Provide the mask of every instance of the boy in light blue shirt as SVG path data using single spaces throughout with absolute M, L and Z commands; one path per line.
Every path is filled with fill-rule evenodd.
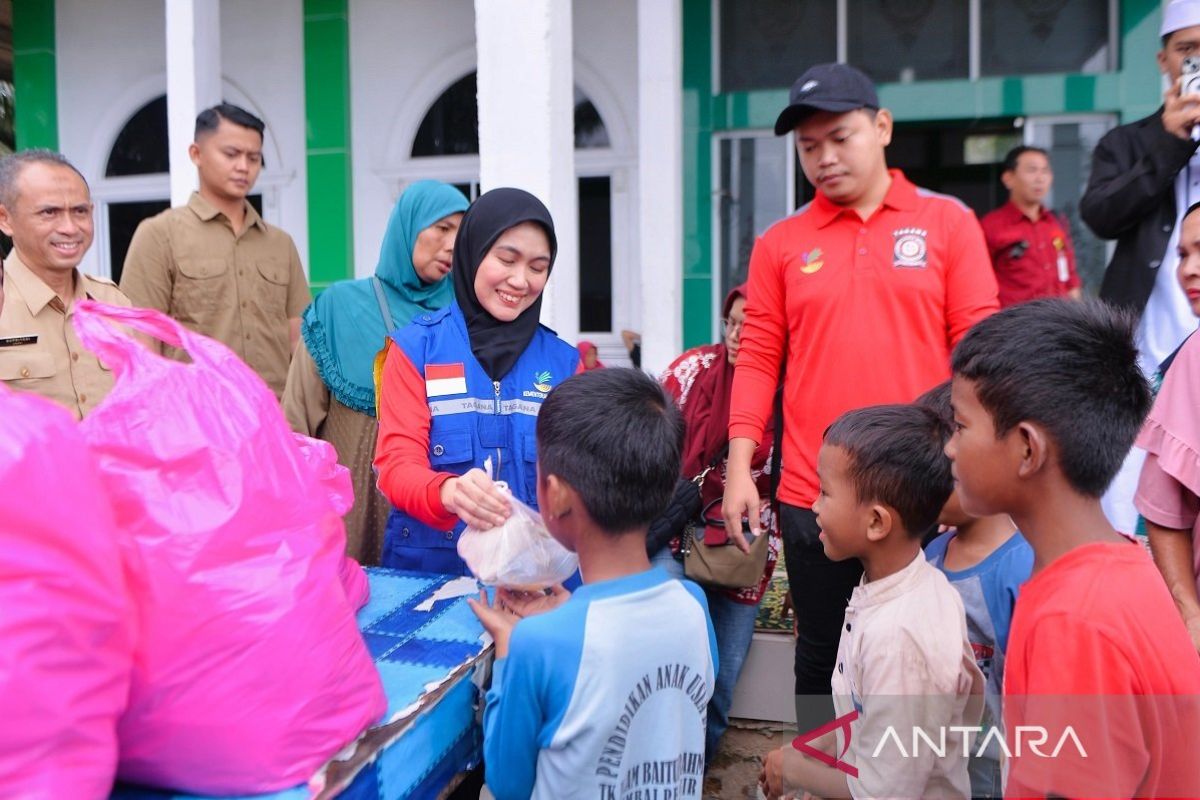
M 964 513 L 960 504 L 957 487 L 943 508 L 938 523 L 950 529 L 930 542 L 925 549 L 926 559 L 942 572 L 961 596 L 966 614 L 969 641 L 986 682 L 981 741 L 991 727 L 1000 728 L 1004 662 L 1012 616 L 1020 585 L 1030 578 L 1034 560 L 1034 551 L 1006 514 L 975 518 Z M 968 767 L 973 798 L 1002 797 L 1000 751 L 997 740 L 992 736 L 981 756 L 974 747 Z M 954 418 L 950 400 L 951 383 L 947 381 L 923 395 L 917 402 L 941 415 L 953 430 Z
M 674 403 L 651 377 L 631 369 L 605 369 L 578 374 L 553 389 L 541 407 L 537 424 L 538 502 L 550 534 L 579 556 L 583 585 L 572 594 L 558 586 L 544 593 L 499 589 L 494 605 L 482 597 L 471 605 L 495 641 L 496 660 L 484 714 L 484 756 L 487 786 L 498 800 L 583 798 L 601 800 L 635 797 L 700 798 L 703 785 L 706 711 L 714 687 L 717 662 L 716 644 L 703 590 L 650 565 L 645 548 L 645 532 L 672 495 L 680 468 L 683 421 Z

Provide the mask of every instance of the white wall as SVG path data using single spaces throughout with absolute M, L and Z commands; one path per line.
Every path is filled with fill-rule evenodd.
M 428 106 L 454 81 L 475 68 L 474 10 L 472 0 L 441 0 L 436 3 L 396 2 L 392 0 L 352 0 L 349 8 L 353 178 L 354 250 L 357 274 L 364 277 L 374 272 L 387 219 L 400 188 L 395 180 L 386 177 L 411 150 L 412 139 Z
M 446 0 L 436 3 L 398 3 L 393 0 L 350 0 L 351 92 L 354 177 L 355 256 L 357 275 L 370 275 L 375 267 L 387 217 L 402 185 L 408 178 L 433 177 L 455 180 L 478 177 L 455 173 L 453 164 L 427 160 L 422 165 L 408 162 L 413 137 L 426 110 L 448 85 L 476 67 L 473 0 Z M 573 6 L 575 81 L 591 98 L 604 118 L 615 148 L 635 164 L 637 99 L 636 0 L 576 1 Z M 626 227 L 631 233 L 630 254 L 637 255 L 636 219 Z M 632 180 L 614 180 L 614 192 L 632 191 Z
M 165 27 L 164 0 L 56 0 L 58 118 L 60 147 L 91 183 L 98 203 L 146 191 L 149 182 L 103 180 L 108 153 L 120 128 L 136 110 L 165 91 Z M 307 267 L 307 218 L 302 0 L 221 0 L 222 71 L 226 98 L 262 116 L 268 128 L 264 149 L 268 164 L 257 187 L 263 193 L 265 216 L 292 235 Z M 96 247 L 107 240 L 98 233 L 105 220 L 102 211 L 97 211 L 97 243 L 82 264 L 86 271 L 105 273 Z M 167 185 L 163 181 L 161 197 L 167 197 Z

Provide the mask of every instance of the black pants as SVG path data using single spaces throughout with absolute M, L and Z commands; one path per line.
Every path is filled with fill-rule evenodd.
M 791 597 L 797 621 L 797 637 L 795 655 L 795 689 L 799 731 L 804 732 L 829 722 L 834 718 L 830 683 L 846 608 L 853 590 L 860 580 L 864 569 L 856 558 L 834 563 L 824 555 L 815 515 L 810 509 L 780 504 L 781 529 Z

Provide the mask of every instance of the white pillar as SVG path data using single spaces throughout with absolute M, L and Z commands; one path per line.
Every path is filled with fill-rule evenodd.
M 221 76 L 219 0 L 164 0 L 166 16 L 167 103 L 168 107 L 168 139 L 170 163 L 170 192 L 172 206 L 184 205 L 198 185 L 196 170 L 188 155 L 188 148 L 194 138 L 195 118 L 201 110 L 220 103 L 222 99 Z
M 658 375 L 682 349 L 683 256 L 682 187 L 682 16 L 680 0 L 637 0 L 638 123 L 638 206 L 641 232 L 638 263 L 641 275 L 642 337 L 642 367 Z
M 574 164 L 572 37 L 571 0 L 475 0 L 478 71 L 478 96 L 481 190 L 509 186 L 527 190 L 546 203 L 554 219 L 558 246 L 556 262 L 544 296 L 541 320 L 565 339 L 574 343 L 579 331 L 579 299 L 577 189 Z

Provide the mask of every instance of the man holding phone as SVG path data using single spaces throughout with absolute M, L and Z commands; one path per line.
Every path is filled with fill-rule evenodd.
M 1100 292 L 1102 299 L 1140 314 L 1136 335 L 1142 369 L 1149 378 L 1197 325 L 1185 297 L 1174 281 L 1180 217 L 1190 205 L 1200 201 L 1200 155 L 1193 131 L 1200 122 L 1200 92 L 1182 92 L 1186 79 L 1184 67 L 1200 66 L 1200 0 L 1173 0 L 1164 9 L 1160 31 L 1163 47 L 1157 55 L 1158 66 L 1169 82 L 1162 107 L 1150 116 L 1115 128 L 1101 139 L 1094 152 L 1090 179 L 1079 209 L 1084 220 L 1099 237 L 1118 240 L 1115 251 L 1105 273 Z M 1143 456 L 1135 449 L 1105 498 L 1105 509 L 1115 528 L 1132 534 L 1138 516 L 1131 502 Z

